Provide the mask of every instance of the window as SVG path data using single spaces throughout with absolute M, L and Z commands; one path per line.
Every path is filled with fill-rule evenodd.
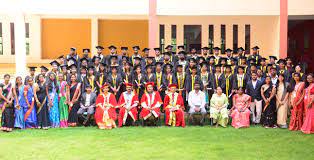
M 225 49 L 226 45 L 226 26 L 225 25 L 221 25 L 221 53 L 224 53 L 226 48 Z
M 177 42 L 176 44 L 177 40 L 176 42 L 177 37 L 176 36 L 177 32 L 177 28 L 176 25 L 171 25 L 171 44 L 173 47 L 173 52 L 176 52 L 177 46 Z
M 184 25 L 184 46 L 188 49 L 186 50 L 190 50 L 191 47 L 195 47 L 197 51 L 200 51 L 201 47 L 201 25 Z
M 2 23 L 0 23 L 0 55 L 3 55 L 3 42 L 2 29 Z
M 245 25 L 245 49 L 248 54 L 250 53 L 250 25 Z
M 164 47 L 165 43 L 165 26 L 163 25 L 159 25 L 159 44 L 161 51 L 162 54 L 164 51 L 165 45 Z
M 14 27 L 14 23 L 10 23 L 10 29 L 11 43 L 11 55 L 15 55 L 15 38 Z
M 214 41 L 214 26 L 213 25 L 209 25 L 209 33 L 208 31 L 209 35 L 208 38 L 209 36 L 208 44 L 209 42 L 208 46 L 210 49 L 210 53 L 213 53 Z
M 25 27 L 26 31 L 25 30 L 26 36 L 26 55 L 29 55 L 29 45 L 30 47 L 29 38 L 29 23 L 25 23 Z
M 233 52 L 235 52 L 237 50 L 238 46 L 238 25 L 233 25 Z

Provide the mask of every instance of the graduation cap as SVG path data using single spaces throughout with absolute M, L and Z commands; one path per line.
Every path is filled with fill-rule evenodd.
M 145 48 L 141 51 L 144 52 L 151 50 L 148 48 Z
M 154 65 L 148 64 L 150 65 L 146 65 L 145 68 L 146 70 L 150 68 L 151 70 L 153 66 Z
M 59 59 L 64 58 L 64 55 L 61 55 L 57 58 Z
M 45 71 L 48 71 L 48 68 L 44 66 L 40 66 L 41 69 Z
M 60 64 L 55 60 L 51 62 L 50 61 L 50 65 L 55 65 L 59 66 Z
M 183 49 L 184 50 L 185 49 L 184 45 L 180 45 L 176 47 L 179 49 Z
M 138 68 L 142 69 L 141 65 L 140 64 L 135 66 L 134 65 L 134 70 L 136 70 Z
M 192 62 L 190 61 L 196 62 L 196 59 L 192 58 L 188 58 L 190 59 L 187 61 Z
M 160 48 L 154 48 L 155 51 L 160 51 Z
M 91 88 L 91 85 L 87 83 L 85 86 L 85 89 L 90 88 Z
M 158 66 L 158 65 L 162 66 L 163 64 L 163 62 L 156 62 L 155 65 Z
M 191 70 L 195 70 L 193 69 L 197 70 L 197 66 L 193 66 L 192 65 Z
M 207 63 L 205 62 L 204 62 L 200 63 L 200 65 L 201 67 L 206 66 L 207 68 Z
M 100 62 L 100 66 L 101 65 L 105 67 L 106 65 L 106 63 L 104 62 Z
M 82 50 L 84 51 L 82 52 L 88 51 L 86 52 L 90 53 L 90 49 L 86 48 Z
M 239 65 L 238 68 L 239 69 L 243 69 L 243 70 L 247 67 L 243 65 Z
M 277 57 L 275 56 L 269 56 L 269 59 L 272 59 L 277 60 Z
M 113 45 L 112 45 L 107 48 L 109 49 L 118 49 Z
M 167 45 L 165 49 L 172 49 L 174 47 L 171 45 Z
M 67 64 L 63 64 L 59 66 L 62 68 L 64 68 L 64 67 L 68 68 Z
M 231 57 L 230 60 L 236 62 L 238 61 L 238 59 L 234 57 Z
M 197 61 L 200 61 L 202 59 L 204 61 L 206 61 L 204 57 L 197 57 Z
M 85 58 L 82 58 L 80 59 L 81 63 L 84 61 L 88 62 L 88 59 L 84 57 Z
M 121 47 L 121 50 L 128 50 L 128 47 Z
M 231 65 L 225 65 L 225 68 L 230 68 L 231 70 Z
M 200 49 L 206 50 L 209 50 L 211 48 L 207 47 L 204 47 Z
M 86 68 L 91 69 L 95 69 L 95 66 L 91 65 L 90 65 Z
M 122 56 L 122 60 L 124 60 L 128 61 L 129 59 L 129 57 L 127 56 Z
M 170 57 L 172 56 L 172 53 L 170 52 L 165 52 L 164 55 L 166 55 Z
M 77 65 L 75 64 L 73 64 L 68 67 L 70 68 L 77 68 Z M 83 66 L 81 68 L 85 67 L 85 68 L 87 67 Z
M 187 53 L 184 51 L 180 51 L 180 52 L 177 53 L 180 54 L 186 55 Z
M 267 59 L 268 58 L 264 58 L 264 57 L 259 60 L 261 61 L 266 61 Z
M 239 47 L 237 50 L 237 52 L 242 51 L 244 51 L 244 48 L 243 47 Z
M 218 47 L 214 47 L 213 50 L 222 50 Z
M 30 71 L 35 71 L 37 67 L 29 66 L 31 67 L 28 67 Z
M 140 47 L 138 46 L 134 46 L 132 47 L 134 51 L 136 49 L 139 50 L 140 50 Z
M 102 46 L 96 46 L 96 49 L 104 49 L 104 47 Z
M 175 68 L 182 68 L 184 66 L 180 64 L 179 64 L 175 66 L 177 67 Z
M 87 70 L 87 67 L 85 66 L 81 66 L 80 70 Z M 73 68 L 74 66 L 71 67 L 70 65 L 70 68 Z M 76 66 L 75 66 L 76 68 L 78 67 Z
M 251 49 L 255 50 L 258 50 L 259 48 L 260 47 L 256 46 Z
M 165 64 L 164 68 L 168 68 L 169 66 L 172 70 L 173 66 L 174 65 L 169 64 Z
M 138 60 L 141 61 L 141 57 L 136 56 L 135 58 L 134 56 L 134 60 Z
M 70 50 L 75 51 L 77 49 L 75 47 L 71 47 Z
M 252 57 L 251 58 L 247 60 L 251 63 L 256 63 L 256 59 Z
M 67 59 L 68 63 L 69 61 L 73 61 L 73 63 L 76 63 L 77 62 L 75 58 L 71 57 Z
M 192 46 L 190 47 L 190 51 L 194 49 L 196 50 L 196 47 Z
M 229 48 L 224 51 L 226 52 L 231 52 L 234 51 Z
M 215 56 L 211 56 L 207 58 L 209 59 L 208 60 L 212 59 L 215 60 L 216 59 Z
M 93 56 L 92 61 L 93 62 L 95 62 L 96 59 L 100 60 L 102 59 L 98 56 Z
M 282 63 L 286 65 L 286 60 L 284 59 L 280 59 L 277 61 L 277 65 L 278 64 Z
M 111 65 L 111 67 L 110 65 L 111 69 L 116 69 L 120 66 L 118 65 Z
M 221 57 L 220 59 L 219 57 L 219 62 L 224 61 L 225 61 L 226 63 L 227 59 L 226 57 Z
M 117 59 L 119 57 L 116 55 L 110 55 L 110 60 L 114 58 Z

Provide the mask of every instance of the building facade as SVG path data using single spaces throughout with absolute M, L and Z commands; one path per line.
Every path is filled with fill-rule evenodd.
M 23 1 L 19 0 L 14 0 L 0 5 L 0 64 L 11 64 L 17 68 L 25 67 L 26 65 L 47 63 L 62 54 L 67 54 L 70 47 L 76 47 L 80 55 L 83 48 L 91 48 L 92 54 L 96 53 L 95 46 L 100 45 L 107 46 L 111 45 L 132 47 L 134 45 L 151 48 L 158 47 L 164 48 L 165 44 L 184 45 L 188 48 L 192 46 L 199 48 L 206 46 L 213 47 L 218 46 L 224 49 L 229 48 L 234 49 L 240 47 L 244 48 L 250 53 L 250 48 L 256 45 L 260 47 L 260 54 L 264 56 L 274 55 L 282 58 L 291 55 L 298 57 L 300 53 L 296 53 L 289 48 L 291 42 L 288 38 L 288 22 L 294 20 L 312 21 L 314 13 L 314 0 L 302 0 L 302 2 L 295 0 L 243 0 L 239 1 L 229 0 L 134 0 L 117 0 L 113 1 L 97 0 L 70 0 L 66 1 L 54 0 L 43 0 L 39 2 L 34 0 Z M 291 27 L 291 34 L 298 42 L 302 33 Z M 302 38 L 308 46 L 307 50 L 311 50 L 314 42 L 310 40 L 310 35 L 308 39 Z M 306 26 L 310 26 L 313 22 L 307 22 Z M 307 51 L 307 55 L 311 57 L 311 53 Z

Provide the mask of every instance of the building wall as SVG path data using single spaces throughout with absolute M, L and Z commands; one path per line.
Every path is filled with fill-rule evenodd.
M 238 47 L 242 46 L 244 49 L 245 41 L 245 25 L 250 23 L 251 29 L 251 47 L 257 45 L 261 48 L 260 53 L 264 56 L 274 55 L 277 56 L 279 55 L 279 16 L 158 16 L 158 24 L 165 24 L 165 45 L 170 44 L 171 40 L 171 25 L 177 25 L 177 45 L 182 45 L 184 36 L 183 25 L 202 25 L 202 46 L 208 46 L 208 25 L 214 25 L 214 46 L 220 46 L 220 25 L 225 23 L 226 27 L 226 48 L 232 48 L 233 44 L 233 39 L 232 41 L 233 33 L 233 24 L 238 24 Z M 159 44 L 159 40 L 155 43 L 157 47 Z M 157 37 L 159 38 L 159 33 L 157 33 Z
M 130 50 L 134 45 L 138 45 L 142 48 L 148 47 L 148 21 L 146 20 L 98 20 L 98 43 L 99 45 L 103 45 L 105 48 L 105 54 L 108 54 L 109 50 L 108 51 L 107 46 L 114 45 L 118 47 L 118 52 L 120 52 L 120 47 L 123 46 L 129 47 Z
M 41 23 L 42 33 L 41 38 L 42 46 L 42 59 L 53 59 L 63 54 L 67 54 L 70 47 L 76 47 L 79 54 L 81 54 L 83 48 L 91 48 L 91 21 L 88 19 L 42 19 Z

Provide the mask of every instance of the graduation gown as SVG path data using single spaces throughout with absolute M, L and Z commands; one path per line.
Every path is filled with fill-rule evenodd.
M 121 93 L 121 88 L 122 82 L 123 84 L 122 78 L 120 74 L 117 74 L 115 78 L 112 74 L 109 74 L 107 77 L 107 81 L 110 85 L 113 89 L 114 88 L 118 89 L 120 86 L 120 88 L 117 92 L 116 94 L 114 93 L 110 87 L 110 92 L 113 92 L 111 93 L 115 94 L 116 97 L 118 99 Z
M 212 87 L 213 89 L 217 89 L 218 86 L 222 88 L 223 91 L 225 88 L 225 84 L 226 86 L 225 81 L 225 77 L 223 73 L 218 74 L 214 73 L 216 74 L 212 74 L 211 77 Z
M 196 74 L 197 75 L 191 76 L 193 75 L 188 75 L 186 81 L 186 89 L 187 93 L 188 93 L 193 90 L 194 90 L 194 83 L 197 82 L 200 84 L 200 89 L 203 90 L 204 88 L 203 83 L 200 76 Z
M 144 74 L 141 73 L 139 77 L 139 75 L 133 75 L 133 78 L 132 83 L 136 92 L 139 97 L 142 97 L 143 93 L 144 95 L 145 89 L 145 84 L 146 82 Z
M 234 76 L 233 85 L 233 89 L 236 89 L 240 87 L 246 88 L 246 85 L 249 80 L 249 77 L 245 74 L 244 73 L 242 78 L 240 78 L 238 74 L 235 74 Z
M 138 113 L 137 108 L 139 104 L 138 96 L 135 91 L 134 93 L 132 90 L 131 97 L 131 101 L 126 100 L 126 98 L 127 92 L 123 92 L 120 97 L 119 99 L 118 106 L 120 107 L 118 120 L 119 124 L 119 128 L 120 127 L 125 124 L 128 117 L 131 117 L 134 123 L 137 119 L 137 117 Z
M 100 89 L 105 83 L 106 81 L 107 83 L 107 74 L 105 73 L 101 73 L 97 74 L 96 78 L 97 90 L 98 95 L 100 93 Z M 98 85 L 99 83 L 99 87 Z
M 115 122 L 113 122 L 117 119 L 116 110 L 117 104 L 115 96 L 111 93 L 110 92 L 106 95 L 102 94 L 98 95 L 97 99 L 96 100 L 96 104 L 95 119 L 96 123 L 100 129 L 104 129 L 109 126 L 114 128 L 115 126 Z
M 167 126 L 175 126 L 179 127 L 180 126 L 185 127 L 184 110 L 184 104 L 182 96 L 178 93 L 169 93 L 165 96 L 164 103 L 164 108 L 166 117 L 165 122 Z M 174 109 L 176 110 L 171 110 Z
M 162 101 L 160 95 L 158 91 L 154 91 L 154 92 L 150 94 L 148 93 L 143 94 L 142 98 L 141 99 L 141 104 L 142 110 L 139 116 L 145 120 L 151 116 L 154 116 L 156 118 L 160 116 L 160 107 L 163 102 Z
M 89 85 L 91 86 L 92 90 L 92 92 L 96 92 L 98 87 L 97 83 L 97 79 L 96 76 L 88 76 L 84 77 L 84 79 L 82 88 L 83 92 L 85 92 L 86 86 Z

